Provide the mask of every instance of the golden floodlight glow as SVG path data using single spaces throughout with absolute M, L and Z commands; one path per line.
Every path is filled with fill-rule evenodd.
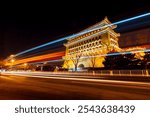
M 11 63 L 14 63 L 16 61 L 13 59 L 11 59 Z
M 22 64 L 25 66 L 27 66 L 27 63 Z
M 10 57 L 14 57 L 13 53 L 11 56 L 10 54 Z

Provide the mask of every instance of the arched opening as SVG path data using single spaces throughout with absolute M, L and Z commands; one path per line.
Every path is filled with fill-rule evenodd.
M 84 67 L 83 63 L 82 65 L 81 63 L 78 67 L 78 68 L 83 69 Z

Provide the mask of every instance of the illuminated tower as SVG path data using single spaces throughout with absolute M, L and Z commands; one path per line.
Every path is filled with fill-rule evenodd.
M 113 30 L 114 29 L 118 26 L 112 24 L 108 19 L 106 16 L 102 21 L 80 32 L 85 32 L 84 34 L 70 38 L 66 39 L 69 41 L 65 44 L 64 44 L 66 48 L 66 53 L 64 57 L 63 56 L 64 62 L 64 68 L 72 69 L 76 70 L 80 68 L 97 67 L 103 67 L 102 61 L 103 63 L 104 58 L 103 54 L 107 54 L 109 52 L 114 50 L 115 51 L 119 52 L 121 49 L 119 48 L 118 41 L 118 36 L 121 36 Z

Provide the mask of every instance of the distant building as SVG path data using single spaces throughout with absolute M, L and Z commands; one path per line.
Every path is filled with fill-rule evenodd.
M 146 29 L 141 29 L 125 33 L 122 33 L 120 37 L 119 38 L 119 44 L 120 48 L 124 48 L 128 49 L 126 48 L 137 47 L 137 46 L 140 47 L 150 49 L 150 28 L 144 28 Z
M 72 38 L 68 38 L 68 42 L 65 44 L 66 50 L 65 56 L 63 57 L 64 61 L 64 68 L 73 69 L 77 70 L 78 69 L 82 68 L 97 67 L 104 67 L 102 63 L 104 60 L 104 56 L 99 56 L 102 55 L 109 53 L 107 52 L 113 51 L 120 52 L 121 50 L 119 47 L 118 41 L 118 37 L 121 35 L 113 30 L 118 26 L 112 24 L 108 19 L 106 16 L 102 21 L 82 31 L 81 32 L 99 27 L 104 27 L 106 28 L 103 28 L 88 32 L 79 36 L 74 37 Z M 106 27 L 105 26 L 107 25 L 110 25 Z

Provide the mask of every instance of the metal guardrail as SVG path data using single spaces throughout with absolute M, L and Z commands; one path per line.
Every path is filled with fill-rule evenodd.
M 150 76 L 150 70 L 99 70 L 95 71 L 94 70 L 93 73 L 97 74 L 108 75 L 122 75 L 135 76 Z M 93 71 L 91 71 L 89 71 L 91 72 Z
M 38 72 L 41 73 L 46 73 L 50 74 L 48 73 L 55 74 L 74 74 L 89 75 L 110 75 L 114 76 L 112 75 L 116 76 L 114 75 L 119 76 L 149 76 L 150 78 L 150 70 L 148 69 L 146 70 L 95 70 L 91 71 L 93 70 L 89 71 L 72 71 L 68 72 L 67 70 L 67 72 L 65 71 L 51 72 Z M 26 72 L 30 73 L 34 73 L 33 71 L 8 71 L 9 72 L 11 73 L 12 72 L 12 73 L 17 72 L 17 73 L 21 72 L 25 73 Z M 7 73 L 7 71 L 5 71 L 2 72 Z M 36 71 L 35 71 L 35 73 L 39 73 Z

